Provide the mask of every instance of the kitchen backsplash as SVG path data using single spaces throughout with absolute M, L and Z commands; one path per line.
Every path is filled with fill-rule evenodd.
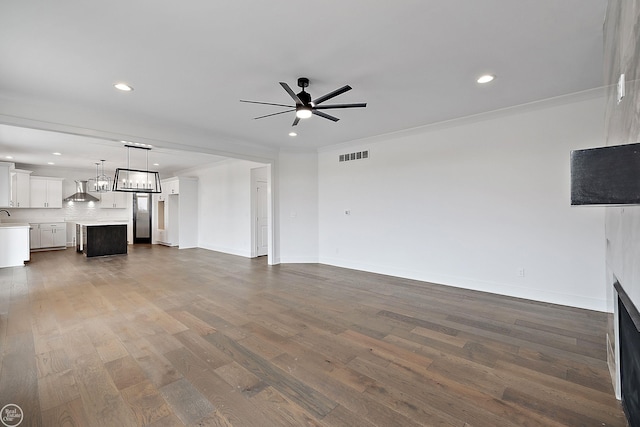
M 57 221 L 116 220 L 128 220 L 132 215 L 130 207 L 123 209 L 106 209 L 100 208 L 98 202 L 64 202 L 62 209 L 30 208 L 11 208 L 7 209 L 11 214 L 10 221 L 6 216 L 2 216 L 0 220 L 4 222 L 38 222 Z

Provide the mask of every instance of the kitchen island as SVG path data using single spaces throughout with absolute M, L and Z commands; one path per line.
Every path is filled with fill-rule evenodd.
M 76 222 L 76 248 L 78 252 L 82 252 L 88 257 L 106 256 L 115 255 L 127 255 L 127 224 L 120 222 Z
M 27 223 L 0 223 L 0 268 L 8 267 L 23 266 L 25 262 L 30 261 L 29 240 L 30 225 Z

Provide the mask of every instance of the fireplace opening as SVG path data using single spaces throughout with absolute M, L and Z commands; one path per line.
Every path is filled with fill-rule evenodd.
M 640 324 L 640 314 L 630 300 L 626 301 L 619 293 L 618 305 L 619 319 L 620 365 L 620 380 L 622 404 L 630 426 L 635 427 L 640 426 L 640 331 L 638 327 Z

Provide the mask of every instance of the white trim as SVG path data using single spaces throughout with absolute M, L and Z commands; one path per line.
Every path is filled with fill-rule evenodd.
M 203 245 L 204 246 L 199 246 L 199 248 L 227 254 L 239 256 L 247 258 L 251 258 L 251 254 L 250 251 L 239 250 L 232 248 L 215 246 Z
M 424 272 L 370 264 L 326 257 L 321 257 L 319 261 L 322 264 L 402 278 L 421 281 L 430 283 L 490 293 L 536 301 L 606 312 L 606 299 L 600 299 L 552 292 L 520 286 L 509 283 L 501 283 L 486 281 L 465 277 L 459 277 L 426 273 Z M 487 289 L 493 289 L 497 292 L 488 292 Z
M 583 91 L 504 108 L 448 120 L 387 133 L 353 140 L 342 143 L 317 148 L 319 153 L 358 146 L 365 144 L 372 145 L 380 143 L 388 142 L 389 138 L 399 138 L 434 131 L 451 128 L 484 121 L 547 108 L 560 105 L 570 104 L 579 101 L 593 99 L 606 96 L 605 87 L 600 87 Z
M 317 257 L 303 256 L 298 257 L 294 256 L 288 256 L 290 257 L 285 257 L 281 259 L 281 262 L 285 264 L 289 263 L 290 264 L 297 264 L 301 263 L 308 264 L 318 264 L 319 262 Z

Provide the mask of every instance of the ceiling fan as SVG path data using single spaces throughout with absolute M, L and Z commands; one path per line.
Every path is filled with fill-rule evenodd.
M 343 108 L 361 108 L 366 107 L 366 103 L 339 104 L 325 105 L 318 105 L 352 89 L 348 84 L 331 92 L 312 100 L 310 94 L 304 90 L 309 86 L 309 79 L 304 77 L 299 77 L 297 83 L 302 89 L 301 93 L 295 94 L 288 84 L 284 82 L 279 83 L 294 101 L 296 105 L 289 105 L 254 101 L 240 100 L 240 102 L 287 107 L 292 109 L 253 118 L 259 119 L 295 111 L 296 116 L 292 126 L 296 126 L 300 119 L 305 119 L 315 115 L 337 122 L 338 118 L 325 113 L 319 110 Z

